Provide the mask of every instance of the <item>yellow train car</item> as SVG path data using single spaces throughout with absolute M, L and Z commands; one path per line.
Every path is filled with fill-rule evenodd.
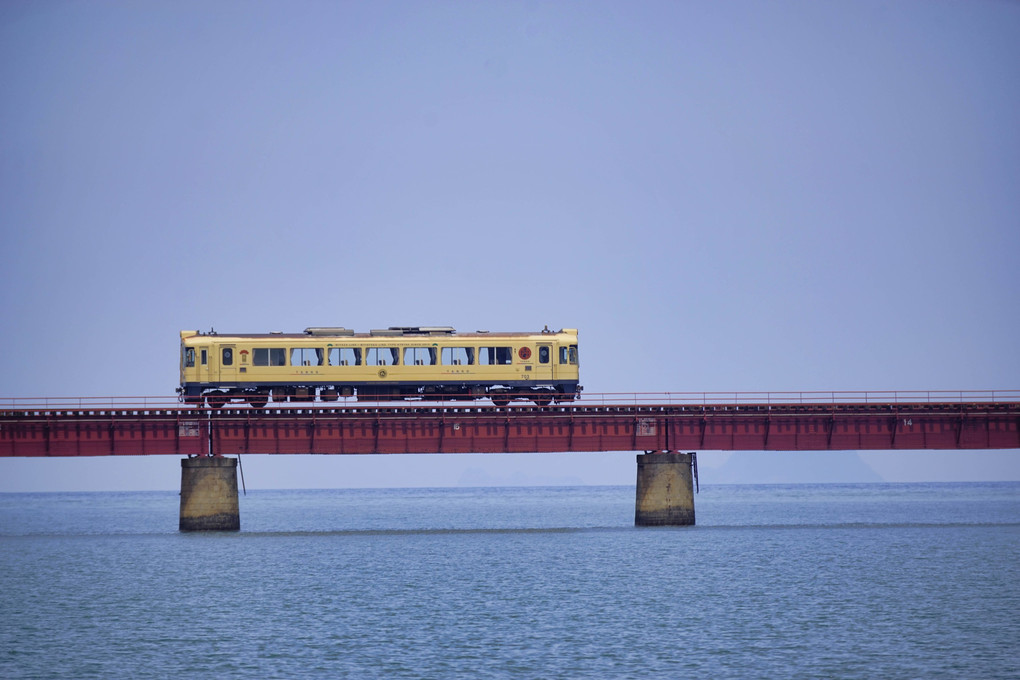
M 228 334 L 181 331 L 180 386 L 177 391 L 187 403 L 205 402 L 215 408 L 237 398 L 261 409 L 270 401 L 337 401 L 340 397 L 364 400 L 446 399 L 491 399 L 497 406 L 505 406 L 513 399 L 529 399 L 540 405 L 573 399 L 580 393 L 577 330 L 506 333 L 489 332 L 459 333 L 448 327 L 393 327 L 361 334 L 345 328 L 308 327 L 301 334 Z

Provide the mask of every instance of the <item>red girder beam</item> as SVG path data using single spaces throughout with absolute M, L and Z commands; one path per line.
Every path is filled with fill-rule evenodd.
M 128 410 L 97 410 L 2 412 L 0 416 L 0 457 L 48 457 L 123 455 L 205 455 L 209 452 L 208 435 L 209 421 L 190 409 Z
M 683 450 L 835 450 L 1020 449 L 1020 403 L 981 402 L 977 403 L 938 402 L 914 404 L 744 404 L 700 406 L 617 405 L 497 408 L 491 406 L 423 407 L 419 406 L 278 408 L 274 409 L 137 409 L 17 410 L 0 412 L 0 456 L 196 455 L 279 454 L 473 453 Z

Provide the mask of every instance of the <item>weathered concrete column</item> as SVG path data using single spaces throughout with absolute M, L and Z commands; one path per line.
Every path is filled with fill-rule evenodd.
M 686 526 L 695 524 L 692 466 L 692 455 L 683 453 L 656 453 L 637 454 L 637 476 L 635 520 L 635 526 Z
M 179 531 L 236 531 L 240 529 L 237 471 L 237 458 L 213 457 L 195 457 L 180 460 L 182 466 Z

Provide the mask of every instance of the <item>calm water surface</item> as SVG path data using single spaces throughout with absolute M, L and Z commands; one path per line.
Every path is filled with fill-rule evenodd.
M 729 486 L 705 487 L 697 497 L 696 528 L 634 528 L 634 487 L 510 489 L 255 491 L 241 498 L 242 532 L 221 534 L 179 534 L 177 493 L 0 494 L 0 678 L 96 677 L 105 678 L 241 676 L 291 678 L 346 677 L 644 678 L 689 676 L 711 678 L 1020 678 L 1020 484 L 1004 484 Z

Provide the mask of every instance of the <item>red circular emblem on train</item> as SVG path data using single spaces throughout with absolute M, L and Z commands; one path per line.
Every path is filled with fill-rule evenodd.
M 530 359 L 532 353 L 530 347 L 521 347 L 518 352 L 519 356 L 522 360 L 526 360 Z

